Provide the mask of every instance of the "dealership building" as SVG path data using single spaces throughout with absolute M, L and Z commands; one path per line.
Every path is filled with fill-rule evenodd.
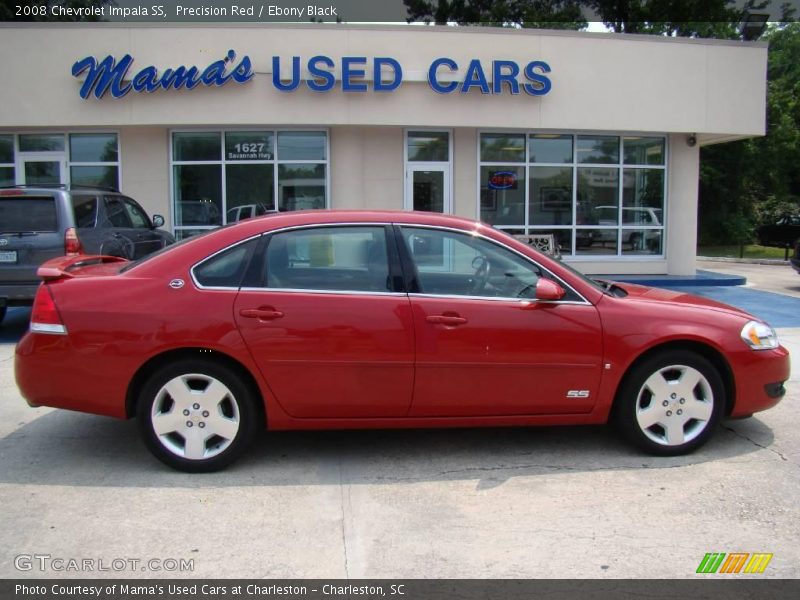
M 765 134 L 767 46 L 761 43 L 559 31 L 456 27 L 320 25 L 149 25 L 85 24 L 0 24 L 0 185 L 52 183 L 117 187 L 166 220 L 166 227 L 182 238 L 255 213 L 321 208 L 419 210 L 438 211 L 478 219 L 519 236 L 552 235 L 565 261 L 588 273 L 688 275 L 695 269 L 700 147 Z

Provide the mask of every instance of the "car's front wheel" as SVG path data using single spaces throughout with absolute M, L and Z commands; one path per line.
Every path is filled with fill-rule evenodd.
M 254 436 L 259 418 L 253 394 L 235 373 L 224 365 L 204 360 L 183 360 L 168 365 L 153 374 L 143 387 L 137 407 L 140 430 L 147 447 L 159 460 L 176 469 L 189 472 L 210 472 L 224 468 L 240 456 Z
M 614 418 L 622 434 L 630 441 L 651 454 L 666 456 L 686 454 L 700 447 L 710 438 L 720 420 L 725 402 L 724 385 L 717 369 L 704 356 L 688 351 L 664 351 L 649 357 L 633 368 L 621 386 L 615 405 Z

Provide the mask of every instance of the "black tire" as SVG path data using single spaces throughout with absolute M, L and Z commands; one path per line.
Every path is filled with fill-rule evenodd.
M 153 374 L 143 387 L 137 403 L 137 416 L 141 435 L 148 449 L 165 464 L 180 471 L 195 473 L 216 471 L 225 468 L 242 455 L 260 428 L 261 416 L 254 393 L 241 381 L 241 376 L 222 364 L 201 359 L 184 359 L 165 366 Z M 159 435 L 154 424 L 159 418 L 163 419 Z M 175 399 L 166 388 L 168 383 L 173 387 Z M 168 432 L 175 425 L 175 431 Z
M 619 388 L 612 416 L 612 420 L 624 438 L 650 454 L 661 456 L 675 456 L 691 453 L 708 441 L 718 426 L 726 402 L 724 386 L 719 372 L 706 358 L 692 351 L 669 350 L 654 354 L 632 368 Z M 655 393 L 645 384 L 649 381 L 659 393 Z M 698 373 L 700 377 L 695 387 L 691 385 Z M 658 420 L 649 426 L 645 426 L 652 420 Z

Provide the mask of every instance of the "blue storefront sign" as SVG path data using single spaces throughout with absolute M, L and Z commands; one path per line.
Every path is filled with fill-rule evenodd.
M 131 92 L 152 93 L 161 90 L 190 90 L 199 86 L 221 87 L 229 83 L 245 84 L 254 77 L 251 59 L 246 54 L 237 63 L 235 50 L 229 50 L 226 56 L 202 68 L 197 66 L 180 66 L 159 71 L 154 65 L 138 70 L 133 69 L 134 58 L 128 54 L 119 59 L 110 55 L 101 60 L 89 56 L 75 62 L 72 68 L 72 75 L 77 78 L 86 76 L 79 91 L 81 98 L 102 98 L 108 93 L 115 98 L 122 98 Z M 328 56 L 318 55 L 305 60 L 298 56 L 291 56 L 288 69 L 283 68 L 281 56 L 273 56 L 271 81 L 274 88 L 283 92 L 291 92 L 306 87 L 315 92 L 329 92 L 339 87 L 344 92 L 393 92 L 403 84 L 403 68 L 396 59 L 389 57 L 346 56 L 337 61 Z M 551 72 L 550 64 L 536 59 L 523 65 L 513 60 L 494 60 L 488 65 L 476 58 L 463 65 L 448 57 L 441 57 L 433 60 L 427 70 L 427 81 L 430 88 L 440 94 L 465 94 L 477 89 L 482 94 L 500 95 L 504 93 L 543 96 L 551 90 L 552 83 L 547 74 Z M 305 68 L 310 77 L 302 79 L 301 66 Z M 374 77 L 369 81 L 366 76 L 369 67 Z

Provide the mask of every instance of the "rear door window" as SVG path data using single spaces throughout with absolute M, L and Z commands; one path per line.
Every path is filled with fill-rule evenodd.
M 96 224 L 97 214 L 98 198 L 94 196 L 72 196 L 72 203 L 76 226 L 79 228 L 93 228 Z
M 58 232 L 58 222 L 55 198 L 51 196 L 40 197 L 36 196 L 0 196 L 0 233 L 39 232 Z

